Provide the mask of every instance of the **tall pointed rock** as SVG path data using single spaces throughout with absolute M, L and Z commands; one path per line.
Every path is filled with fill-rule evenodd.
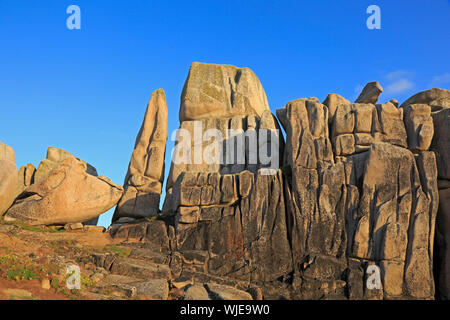
M 120 218 L 131 218 L 138 219 L 156 215 L 159 210 L 159 205 L 164 177 L 164 161 L 167 137 L 167 118 L 168 116 L 166 98 L 163 89 L 159 89 L 154 91 L 148 104 L 146 113 L 140 130 L 137 136 L 134 150 L 132 154 L 124 184 L 125 192 L 117 207 L 113 218 L 113 222 L 119 222 L 129 220 Z

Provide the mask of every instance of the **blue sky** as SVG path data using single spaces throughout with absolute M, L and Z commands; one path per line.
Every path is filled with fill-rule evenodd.
M 18 166 L 33 163 L 36 167 L 45 156 L 48 145 L 62 148 L 95 166 L 99 173 L 122 185 L 137 134 L 151 93 L 158 88 L 165 89 L 169 111 L 168 135 L 178 127 L 179 97 L 191 63 L 195 61 L 250 67 L 263 83 L 272 112 L 294 99 L 315 96 L 322 101 L 329 92 L 339 93 L 353 102 L 366 82 L 378 80 L 385 90 L 380 99 L 381 103 L 395 98 L 401 102 L 414 93 L 433 87 L 450 88 L 450 0 L 368 1 L 303 1 L 299 0 L 283 1 L 244 0 L 174 1 L 0 0 L 0 141 L 14 147 Z M 67 7 L 73 3 L 81 8 L 81 30 L 70 30 L 66 27 Z M 377 4 L 381 10 L 381 30 L 369 30 L 366 26 L 367 6 Z M 100 216 L 100 225 L 110 225 L 112 212 Z M 165 167 L 168 172 L 173 142 L 169 141 Z

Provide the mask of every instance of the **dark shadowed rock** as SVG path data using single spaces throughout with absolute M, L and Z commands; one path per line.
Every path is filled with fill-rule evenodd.
M 15 163 L 7 160 L 0 160 L 0 216 L 2 215 L 9 209 L 17 195 L 17 187 L 18 183 L 17 174 L 17 169 Z
M 350 101 L 339 95 L 338 94 L 330 93 L 322 103 L 328 107 L 329 113 L 328 119 L 329 123 L 331 123 L 335 114 L 338 105 L 343 104 L 350 104 Z
M 428 98 L 428 100 L 435 99 L 430 103 L 432 110 L 431 115 L 433 119 L 434 129 L 434 135 L 431 143 L 430 150 L 435 154 L 437 166 L 437 175 L 438 179 L 437 183 L 439 191 L 439 207 L 437 215 L 436 228 L 435 272 L 436 276 L 436 289 L 438 298 L 447 300 L 450 299 L 450 215 L 450 118 L 450 105 L 445 101 L 449 99 L 449 91 L 441 89 L 433 89 L 418 96 L 422 99 Z

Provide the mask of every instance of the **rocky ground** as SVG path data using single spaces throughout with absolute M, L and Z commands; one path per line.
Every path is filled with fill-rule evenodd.
M 249 293 L 228 286 L 210 283 L 193 284 L 189 279 L 173 279 L 169 265 L 170 260 L 166 255 L 149 250 L 138 240 L 113 239 L 103 227 L 86 226 L 72 230 L 52 227 L 32 227 L 23 223 L 9 223 L 0 221 L 0 300 L 162 300 L 185 299 L 253 299 Z M 66 283 L 71 274 L 66 271 L 69 265 L 79 266 L 81 273 L 81 289 L 68 289 Z

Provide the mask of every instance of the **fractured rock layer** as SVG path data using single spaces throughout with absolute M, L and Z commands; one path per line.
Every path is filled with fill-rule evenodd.
M 377 82 L 367 84 L 354 104 L 337 94 L 329 94 L 322 104 L 316 98 L 296 99 L 277 111 L 277 116 L 286 133 L 286 141 L 282 139 L 277 120 L 270 111 L 264 91 L 259 81 L 250 70 L 227 66 L 193 63 L 183 91 L 180 112 L 180 125 L 167 184 L 162 216 L 157 221 L 115 226 L 111 231 L 113 236 L 145 240 L 152 249 L 170 252 L 170 271 L 173 276 L 208 283 L 233 283 L 237 286 L 254 285 L 261 287 L 264 298 L 323 299 L 434 299 L 436 290 L 441 298 L 450 297 L 450 249 L 450 215 L 449 126 L 450 122 L 448 90 L 435 89 L 417 94 L 398 107 L 397 100 L 377 105 L 382 88 Z M 270 164 L 264 162 L 267 150 L 277 151 Z M 267 129 L 278 133 L 267 140 L 260 129 Z M 208 289 L 193 285 L 191 291 L 204 294 Z M 213 143 L 218 140 L 223 142 L 218 150 Z
M 439 208 L 437 216 L 436 231 L 436 248 L 435 271 L 437 288 L 437 296 L 442 299 L 450 299 L 450 91 L 441 89 L 432 89 L 420 93 L 412 97 L 422 103 L 428 103 L 431 107 L 431 116 L 433 120 L 434 130 L 434 134 L 432 138 L 430 149 L 436 156 L 438 185 L 439 193 Z

